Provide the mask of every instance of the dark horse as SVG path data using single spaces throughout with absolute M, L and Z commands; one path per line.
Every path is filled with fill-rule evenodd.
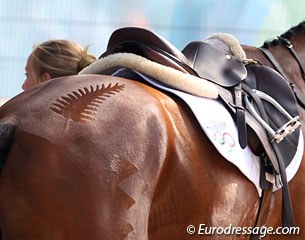
M 59 78 L 42 84 L 17 96 L 0 108 L 0 157 L 1 163 L 0 192 L 0 216 L 1 240 L 60 239 L 153 239 L 157 240 L 178 239 L 250 239 L 250 234 L 207 235 L 209 227 L 255 227 L 260 201 L 256 188 L 239 170 L 220 155 L 205 135 L 189 108 L 179 98 L 164 93 L 142 83 L 117 77 L 91 74 Z M 304 174 L 305 162 L 303 161 L 297 174 L 289 184 L 296 225 L 301 228 L 301 233 L 295 236 L 275 235 L 266 235 L 265 239 L 304 239 L 305 221 L 305 195 Z M 277 44 L 269 48 L 283 65 L 289 77 L 300 89 L 304 89 L 304 83 L 297 64 L 284 46 Z M 281 226 L 281 191 L 276 191 L 271 197 L 264 219 L 265 226 L 277 228 Z M 305 33 L 297 31 L 290 37 L 297 51 L 305 62 L 302 43 L 305 38 Z M 258 59 L 263 63 L 271 66 L 259 49 L 244 46 L 248 57 Z M 303 120 L 304 111 L 300 108 Z

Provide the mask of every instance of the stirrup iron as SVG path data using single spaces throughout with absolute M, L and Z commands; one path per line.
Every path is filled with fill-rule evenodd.
M 249 99 L 249 96 L 245 95 L 244 99 L 247 107 L 250 112 L 253 116 L 266 130 L 272 137 L 271 141 L 276 141 L 276 143 L 280 143 L 286 136 L 292 134 L 301 124 L 299 121 L 299 116 L 293 117 L 274 99 L 270 96 L 258 90 L 252 89 L 253 92 L 261 99 L 267 101 L 271 104 L 280 112 L 285 116 L 287 117 L 288 121 L 281 127 L 276 130 L 273 130 L 260 116 L 255 109 L 252 103 Z

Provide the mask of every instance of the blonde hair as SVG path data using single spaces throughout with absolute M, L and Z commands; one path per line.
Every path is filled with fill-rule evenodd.
M 32 58 L 30 69 L 38 84 L 43 81 L 42 74 L 47 73 L 53 78 L 78 74 L 81 70 L 89 65 L 96 60 L 95 56 L 87 52 L 88 47 L 83 47 L 76 43 L 66 40 L 50 40 L 35 46 L 31 54 Z

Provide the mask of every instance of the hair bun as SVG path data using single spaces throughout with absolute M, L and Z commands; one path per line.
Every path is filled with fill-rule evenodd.
M 78 63 L 78 70 L 80 71 L 84 68 L 88 66 L 96 60 L 96 57 L 91 54 L 88 53 L 86 48 L 85 51 L 82 52 L 82 55 Z

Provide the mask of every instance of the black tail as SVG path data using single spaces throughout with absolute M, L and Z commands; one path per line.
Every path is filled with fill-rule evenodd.
M 4 165 L 8 154 L 10 149 L 11 143 L 12 137 L 13 139 L 14 126 L 9 124 L 0 124 L 0 173 Z

